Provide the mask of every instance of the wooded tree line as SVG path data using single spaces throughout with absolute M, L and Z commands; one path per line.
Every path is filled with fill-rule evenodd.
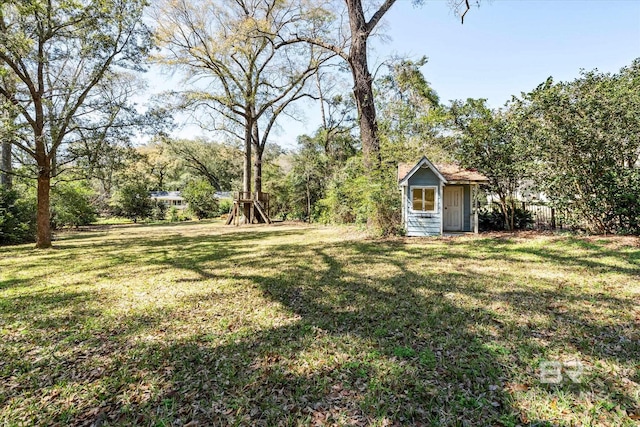
M 571 214 L 567 219 L 602 232 L 638 232 L 638 148 L 639 140 L 638 61 L 616 74 L 585 72 L 573 82 L 547 82 L 495 111 L 482 100 L 455 101 L 445 106 L 420 71 L 426 60 L 391 59 L 375 79 L 367 63 L 367 43 L 394 0 L 370 4 L 355 0 L 318 1 L 298 0 L 186 0 L 153 2 L 126 0 L 88 0 L 79 2 L 10 0 L 0 4 L 0 85 L 3 188 L 28 186 L 29 178 L 37 182 L 37 247 L 50 247 L 52 212 L 49 188 L 79 186 L 66 181 L 82 180 L 96 211 L 109 212 L 130 183 L 144 190 L 184 189 L 189 185 L 212 192 L 230 189 L 272 193 L 274 213 L 282 217 L 339 222 L 361 222 L 380 233 L 399 232 L 399 203 L 394 169 L 399 161 L 411 161 L 425 154 L 433 161 L 455 161 L 486 173 L 507 225 L 513 227 L 516 195 L 523 184 L 536 186 L 547 195 L 549 203 Z M 305 98 L 315 100 L 322 112 L 322 125 L 313 135 L 300 136 L 296 150 L 283 150 L 269 141 L 280 117 L 295 114 L 296 103 Z M 166 93 L 145 114 L 133 105 L 132 95 L 142 88 L 138 73 L 150 62 L 183 76 L 182 89 Z M 205 141 L 173 140 L 169 135 L 173 111 L 188 111 L 212 137 Z M 153 143 L 133 150 L 132 138 L 143 130 L 153 135 Z M 462 17 L 469 9 L 469 2 L 450 2 Z

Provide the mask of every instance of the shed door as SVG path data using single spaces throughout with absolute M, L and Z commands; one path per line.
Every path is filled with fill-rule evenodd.
M 463 187 L 457 186 L 444 186 L 444 193 L 443 201 L 444 207 L 444 219 L 443 228 L 447 231 L 462 231 L 463 225 Z

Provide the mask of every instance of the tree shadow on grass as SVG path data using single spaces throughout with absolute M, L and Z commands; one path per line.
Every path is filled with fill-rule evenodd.
M 462 271 L 453 279 L 427 272 L 417 274 L 408 270 L 406 263 L 387 259 L 379 247 L 361 251 L 365 258 L 351 256 L 346 263 L 323 249 L 315 249 L 313 258 L 301 253 L 300 246 L 280 247 L 277 259 L 288 258 L 286 253 L 308 256 L 303 264 L 289 266 L 275 275 L 250 275 L 246 276 L 262 290 L 266 297 L 282 304 L 300 317 L 295 325 L 265 330 L 224 346 L 188 345 L 187 353 L 196 352 L 204 359 L 225 360 L 222 379 L 215 382 L 218 387 L 213 412 L 192 414 L 193 418 L 215 423 L 272 424 L 304 419 L 330 422 L 466 425 L 512 424 L 524 419 L 532 425 L 555 425 L 570 421 L 557 420 L 533 421 L 514 406 L 509 387 L 536 388 L 542 393 L 579 396 L 593 391 L 588 386 L 565 384 L 555 388 L 533 383 L 539 360 L 554 355 L 554 351 L 565 347 L 562 337 L 550 337 L 544 342 L 534 339 L 528 326 L 505 324 L 498 315 L 481 306 L 469 306 L 456 295 L 489 297 L 482 285 L 490 278 Z M 636 401 L 613 380 L 600 378 L 601 394 L 598 398 L 606 403 L 633 409 Z M 352 265 L 392 264 L 401 273 L 379 278 Z M 192 371 L 179 356 L 173 359 L 176 384 L 180 389 L 186 384 L 179 379 Z M 308 363 L 307 359 L 317 351 L 330 362 L 307 368 L 302 375 L 294 365 Z M 629 345 L 618 352 L 618 358 L 632 362 L 636 354 Z M 576 318 L 560 322 L 558 327 L 575 329 L 581 319 L 579 312 Z M 588 325 L 596 337 L 609 332 L 609 326 Z M 331 252 L 342 255 L 352 249 L 348 245 L 336 245 Z M 181 345 L 171 347 L 168 354 L 181 354 L 185 351 Z M 606 360 L 612 355 L 596 351 L 597 356 Z M 528 295 L 518 294 L 511 297 L 536 297 L 533 291 Z M 313 267 L 312 258 L 319 262 L 321 268 Z M 527 384 L 513 384 L 525 377 Z M 622 307 L 629 303 L 625 300 L 618 300 Z
M 0 280 L 0 290 L 4 290 L 6 289 L 13 288 L 13 289 L 27 286 L 33 281 L 30 279 L 21 279 L 11 278 L 13 279 Z
M 22 271 L 48 269 L 53 265 L 65 265 L 66 273 L 81 274 L 86 273 L 99 279 L 110 278 L 109 270 L 116 270 L 120 267 L 146 265 L 153 265 L 161 267 L 171 266 L 183 270 L 194 270 L 209 263 L 233 260 L 237 267 L 246 266 L 252 268 L 261 262 L 269 260 L 269 254 L 263 253 L 264 260 L 255 259 L 255 247 L 259 242 L 273 238 L 300 237 L 305 233 L 305 229 L 272 229 L 263 227 L 237 232 L 215 229 L 213 233 L 193 236 L 178 233 L 160 237 L 154 235 L 113 237 L 96 242 L 87 234 L 73 239 L 61 241 L 54 250 L 39 252 L 36 257 L 28 262 L 21 262 Z M 37 284 L 43 275 L 34 275 L 20 283 L 24 285 Z M 199 269 L 199 273 L 214 278 L 204 267 Z M 12 284 L 19 284 L 12 277 Z
M 202 279 L 221 278 L 234 283 L 230 291 L 183 296 L 174 307 L 109 320 L 103 327 L 95 324 L 73 338 L 79 342 L 61 345 L 61 353 L 47 358 L 38 367 L 57 366 L 51 385 L 73 382 L 78 388 L 91 391 L 67 410 L 44 409 L 32 419 L 72 424 L 101 420 L 108 424 L 142 425 L 197 421 L 204 425 L 391 424 L 404 425 L 555 425 L 569 423 L 537 409 L 530 410 L 541 422 L 525 416 L 520 400 L 528 392 L 541 403 L 551 402 L 554 396 L 592 393 L 588 385 L 562 385 L 552 389 L 536 382 L 537 362 L 567 350 L 609 361 L 632 363 L 637 360 L 634 344 L 623 341 L 613 354 L 607 350 L 618 335 L 629 339 L 630 326 L 601 323 L 569 305 L 559 313 L 549 309 L 549 302 L 588 301 L 594 295 L 578 295 L 510 285 L 520 276 L 508 270 L 492 278 L 465 265 L 475 257 L 495 256 L 490 243 L 463 243 L 470 248 L 459 250 L 420 248 L 400 242 L 366 242 L 277 244 L 256 248 L 258 239 L 281 236 L 278 232 L 240 239 L 229 235 L 177 239 L 150 239 L 140 242 L 140 260 L 115 259 L 120 263 L 147 262 L 190 271 Z M 74 309 L 76 318 L 29 322 L 29 307 L 22 305 L 24 325 L 33 330 L 80 325 L 101 314 L 80 309 L 95 295 L 68 295 L 68 299 L 35 301 L 37 309 L 55 311 L 65 304 Z M 613 379 L 599 378 L 602 402 L 630 409 L 635 403 L 633 395 Z M 491 302 L 500 302 L 522 318 L 542 314 L 543 320 L 520 321 L 491 309 Z M 35 397 L 39 374 L 30 366 L 24 374 L 33 386 L 22 394 L 31 392 L 35 409 L 44 404 Z M 274 324 L 250 322 L 262 303 L 273 311 Z M 623 310 L 632 308 L 629 299 L 607 296 L 601 302 Z M 457 263 L 457 269 L 444 275 L 433 268 L 444 261 Z M 241 304 L 248 286 L 264 297 Z M 182 321 L 190 323 L 184 332 L 163 336 L 169 328 L 179 329 Z M 16 394 L 0 392 L 0 410 Z M 581 337 L 576 343 L 566 342 L 559 330 Z M 149 252 L 155 249 L 175 255 L 163 257 Z M 173 254 L 177 247 L 184 247 L 184 254 Z M 58 342 L 65 337 L 53 335 L 48 338 Z M 222 316 L 219 307 L 231 307 Z M 3 378 L 12 375 L 3 369 Z M 523 390 L 512 392 L 518 384 Z
M 510 371 L 516 369 L 529 373 L 528 381 L 532 382 L 538 359 L 554 354 L 550 350 L 563 348 L 565 343 L 552 337 L 542 343 L 532 337 L 528 326 L 506 324 L 494 313 L 481 306 L 468 306 L 455 298 L 457 294 L 491 300 L 483 285 L 489 278 L 462 271 L 452 277 L 425 272 L 419 274 L 409 271 L 407 262 L 391 260 L 384 254 L 401 248 L 395 244 L 381 249 L 378 243 L 372 243 L 368 250 L 366 244 L 344 262 L 320 247 L 313 250 L 313 255 L 304 252 L 299 245 L 278 245 L 276 260 L 288 260 L 278 274 L 241 276 L 258 286 L 267 298 L 279 302 L 297 315 L 299 320 L 293 325 L 269 329 L 245 336 L 230 344 L 209 347 L 204 337 L 193 337 L 199 345 L 181 343 L 164 350 L 171 361 L 175 387 L 188 390 L 190 386 L 182 378 L 193 372 L 193 359 L 186 364 L 181 353 L 198 354 L 198 365 L 206 371 L 207 361 L 225 361 L 217 380 L 205 380 L 217 390 L 209 399 L 216 402 L 211 411 L 189 414 L 193 418 L 215 423 L 271 424 L 304 420 L 326 422 L 380 423 L 452 425 L 486 425 L 494 423 L 514 424 L 521 415 L 512 405 L 513 398 L 508 391 L 511 382 L 523 379 Z M 619 385 L 605 379 L 601 381 L 604 388 L 601 399 L 633 409 L 634 397 L 621 391 Z M 364 269 L 376 264 L 390 264 L 397 273 L 384 278 Z M 501 294 L 518 310 L 525 309 L 517 300 L 536 298 L 535 291 L 528 294 Z M 318 362 L 301 373 L 296 364 L 306 364 L 313 353 L 319 353 L 331 363 Z M 587 387 L 563 385 L 559 392 L 578 395 L 590 391 Z M 624 361 L 634 360 L 633 347 L 624 347 L 617 355 Z M 353 249 L 349 244 L 330 247 L 332 254 L 346 254 Z M 558 325 L 575 329 L 581 318 L 579 312 L 575 317 Z M 610 332 L 609 328 L 591 324 L 590 329 L 597 337 Z M 533 425 L 556 425 L 559 421 L 533 421 L 525 417 Z M 538 388 L 553 395 L 555 391 L 539 384 Z M 518 345 L 526 347 L 525 356 L 518 355 Z M 596 356 L 607 359 L 612 355 L 599 352 Z M 617 300 L 622 308 L 630 303 L 625 300 Z M 566 295 L 558 294 L 551 297 L 561 299 Z
M 292 309 L 298 315 L 295 322 L 250 333 L 229 334 L 220 344 L 209 334 L 191 336 L 183 342 L 153 344 L 140 351 L 139 365 L 154 372 L 171 371 L 168 388 L 155 401 L 172 400 L 177 408 L 199 408 L 184 415 L 207 424 L 226 425 L 230 424 L 257 425 L 296 424 L 300 421 L 365 425 L 380 423 L 414 424 L 418 423 L 447 424 L 497 421 L 510 416 L 508 400 L 500 384 L 504 372 L 494 353 L 483 345 L 482 338 L 469 329 L 470 322 L 477 321 L 486 315 L 482 310 L 464 311 L 437 294 L 413 301 L 411 290 L 405 287 L 389 292 L 332 278 L 319 293 L 305 283 L 305 274 L 299 270 L 284 274 L 289 279 L 255 276 L 251 279 L 270 297 Z M 136 408 L 135 413 L 145 413 L 145 408 Z M 329 301 L 324 298 L 328 292 L 333 294 Z
M 555 248 L 551 241 L 544 247 L 524 245 L 515 239 L 479 239 L 467 243 L 470 247 L 480 249 L 484 255 L 491 259 L 502 259 L 506 256 L 511 259 L 515 259 L 518 254 L 531 255 L 538 258 L 538 262 L 548 262 L 552 264 L 569 268 L 574 267 L 582 267 L 593 273 L 598 272 L 616 272 L 632 276 L 640 276 L 640 247 L 635 248 L 629 247 L 623 252 L 617 249 L 613 249 L 602 243 L 586 242 L 578 238 L 570 237 L 559 239 L 563 247 Z M 605 262 L 607 259 L 618 259 L 625 262 L 626 266 L 615 265 Z
M 279 245 L 272 249 L 274 257 L 259 261 L 267 274 L 242 274 L 238 276 L 258 286 L 267 298 L 280 303 L 298 316 L 296 325 L 271 329 L 240 338 L 238 342 L 214 347 L 200 346 L 200 351 L 216 359 L 231 360 L 238 355 L 245 355 L 226 365 L 215 410 L 211 413 L 193 414 L 194 418 L 213 422 L 272 423 L 305 419 L 327 422 L 384 423 L 466 424 L 517 423 L 519 409 L 514 407 L 508 389 L 513 382 L 525 380 L 523 387 L 538 388 L 541 393 L 579 395 L 594 392 L 587 386 L 566 384 L 556 389 L 534 383 L 538 362 L 564 352 L 591 355 L 604 360 L 637 362 L 637 342 L 632 337 L 618 334 L 625 325 L 602 325 L 577 310 L 567 310 L 559 315 L 544 305 L 551 301 L 590 300 L 592 295 L 575 296 L 560 292 L 540 292 L 536 289 L 487 293 L 486 284 L 494 281 L 511 282 L 519 276 L 488 277 L 463 269 L 443 276 L 424 270 L 410 269 L 412 261 L 467 260 L 468 254 L 408 252 L 406 258 L 399 260 L 387 254 L 403 250 L 403 244 L 371 242 L 315 246 Z M 472 297 L 479 301 L 502 300 L 522 316 L 542 312 L 551 320 L 550 326 L 505 321 L 481 304 L 469 304 L 463 297 Z M 613 379 L 599 378 L 599 401 L 632 410 L 638 402 Z M 316 352 L 333 361 L 327 366 L 321 363 L 302 374 L 290 366 L 296 355 Z M 626 299 L 607 297 L 601 301 L 622 310 L 631 308 L 633 303 Z M 184 384 L 180 379 L 192 370 L 178 357 L 175 384 Z M 367 270 L 378 265 L 395 272 L 386 276 Z M 617 337 L 624 337 L 612 353 L 609 343 Z M 200 275 L 208 271 L 196 263 L 191 268 Z M 573 257 L 574 264 L 592 266 L 580 257 Z M 183 354 L 179 344 L 171 348 L 170 354 Z M 559 423 L 551 417 L 551 421 L 528 422 L 539 425 Z M 484 249 L 492 253 L 491 244 Z M 539 306 L 530 302 L 543 301 Z

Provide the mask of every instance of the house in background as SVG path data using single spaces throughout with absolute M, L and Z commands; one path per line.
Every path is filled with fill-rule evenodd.
M 465 169 L 453 164 L 446 164 L 434 165 L 425 156 L 416 163 L 398 165 L 398 181 L 402 195 L 402 222 L 408 236 L 435 236 L 450 232 L 478 232 L 477 200 L 479 185 L 488 183 L 488 178 L 473 169 Z
M 186 209 L 188 205 L 185 199 L 181 195 L 181 191 L 151 191 L 149 194 L 151 198 L 155 201 L 159 202 L 163 202 L 169 207 L 175 207 L 178 209 L 182 210 Z

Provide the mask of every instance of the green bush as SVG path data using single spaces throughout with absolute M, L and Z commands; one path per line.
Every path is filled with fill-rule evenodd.
M 371 231 L 375 234 L 383 236 L 403 234 L 404 231 L 401 225 L 401 198 L 398 189 L 395 170 L 382 169 L 379 173 L 371 188 L 369 196 L 369 223 Z
M 159 201 L 157 201 L 157 200 L 153 202 L 152 214 L 151 215 L 152 219 L 158 221 L 163 221 L 166 219 L 168 208 L 167 204 L 165 202 Z
M 153 210 L 153 200 L 150 198 L 148 190 L 144 183 L 131 183 L 123 185 L 114 196 L 112 203 L 112 214 L 130 219 L 135 223 L 140 219 L 146 219 L 151 217 Z
M 328 187 L 327 196 L 319 201 L 317 211 L 317 220 L 324 223 L 335 223 L 339 224 L 352 223 L 362 224 L 367 222 L 367 198 L 369 181 L 364 173 L 364 169 L 362 165 L 362 159 L 360 156 L 349 159 L 343 167 L 334 174 Z
M 58 229 L 62 227 L 76 227 L 93 223 L 97 220 L 97 212 L 95 208 L 92 204 L 93 192 L 86 184 L 79 182 L 71 183 L 60 183 L 52 188 L 51 195 L 51 224 L 53 229 Z
M 478 226 L 480 231 L 502 231 L 508 229 L 503 212 L 499 209 L 495 208 L 485 208 L 478 211 Z M 515 208 L 514 215 L 514 230 L 521 230 L 529 228 L 535 223 L 531 212 L 520 208 Z M 507 210 L 510 217 L 512 208 L 508 206 Z
M 187 201 L 189 211 L 193 213 L 198 219 L 202 219 L 211 218 L 217 216 L 219 210 L 218 201 L 215 195 L 216 190 L 208 181 L 202 180 L 198 180 L 189 182 L 182 192 L 183 198 Z
M 550 78 L 530 93 L 523 95 L 522 101 L 517 104 L 527 120 L 527 145 L 535 147 L 536 161 L 532 176 L 540 190 L 544 192 L 553 207 L 564 216 L 563 225 L 598 233 L 640 234 L 640 169 L 637 156 L 640 151 L 640 90 L 640 59 L 635 59 L 632 64 L 615 73 L 604 73 L 597 70 L 581 72 L 579 77 L 569 82 L 555 82 Z
M 15 190 L 0 189 L 0 245 L 26 243 L 35 241 L 36 225 L 36 200 L 27 196 L 23 197 Z
M 171 222 L 176 222 L 180 221 L 180 214 L 178 210 L 175 206 L 172 206 L 169 210 L 168 215 L 170 223 Z
M 360 156 L 350 158 L 342 169 L 335 174 L 329 186 L 326 197 L 316 205 L 315 215 L 318 220 L 325 223 L 346 223 L 367 224 L 369 230 L 376 235 L 387 235 L 401 233 L 401 199 L 397 187 L 395 171 L 388 168 L 382 169 L 372 177 L 370 173 L 365 173 Z
M 228 214 L 231 210 L 233 204 L 233 200 L 229 199 L 221 199 L 219 200 L 218 201 L 218 209 L 217 216 Z
M 598 218 L 601 214 L 601 219 L 597 222 L 602 223 L 601 230 L 624 234 L 640 235 L 640 168 L 624 168 L 612 168 L 603 174 L 598 197 L 593 197 L 586 203 L 591 205 L 591 218 Z M 595 199 L 602 200 L 599 213 L 595 208 Z

